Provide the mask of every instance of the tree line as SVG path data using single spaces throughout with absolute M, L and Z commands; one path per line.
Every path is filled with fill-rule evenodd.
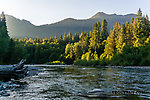
M 92 31 L 88 32 L 82 32 L 81 34 L 77 33 L 76 32 L 74 36 L 69 32 L 70 33 L 65 33 L 58 38 L 57 35 L 54 37 L 39 39 L 37 36 L 35 39 L 29 38 L 27 36 L 23 39 L 10 39 L 8 35 L 5 18 L 3 13 L 3 19 L 1 19 L 0 26 L 0 46 L 1 44 L 0 51 L 0 64 L 10 64 L 17 63 L 20 59 L 24 58 L 27 59 L 27 63 L 33 64 L 35 63 L 39 64 L 51 62 L 56 61 L 60 61 L 65 63 L 65 64 L 88 65 L 120 65 L 124 66 L 129 65 L 150 65 L 150 30 L 149 19 L 147 15 L 143 17 L 141 9 L 139 9 L 136 19 L 132 18 L 130 22 L 126 22 L 126 24 L 117 23 L 110 29 L 109 33 L 107 27 L 108 22 L 104 19 L 102 23 L 98 22 L 93 25 L 93 27 Z

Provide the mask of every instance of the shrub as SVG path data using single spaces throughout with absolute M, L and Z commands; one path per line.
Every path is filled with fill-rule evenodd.
M 52 65 L 64 65 L 66 63 L 59 61 L 52 61 L 54 62 L 49 62 L 45 64 Z

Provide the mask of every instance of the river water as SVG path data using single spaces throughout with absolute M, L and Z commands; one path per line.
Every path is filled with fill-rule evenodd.
M 30 74 L 34 74 L 19 80 L 12 80 L 12 84 L 13 83 L 20 86 L 17 87 L 13 90 L 8 89 L 6 90 L 9 95 L 10 93 L 10 96 L 0 96 L 0 100 L 100 100 L 121 100 L 126 100 L 131 99 L 136 100 L 140 99 L 141 100 L 150 99 L 150 68 L 144 68 L 136 67 L 132 68 L 126 67 L 127 68 L 117 67 L 102 67 L 98 68 L 90 67 L 65 66 L 44 66 L 38 67 L 34 66 L 36 67 L 30 69 Z M 103 97 L 89 97 L 87 93 L 87 92 L 92 90 L 102 90 L 107 95 Z

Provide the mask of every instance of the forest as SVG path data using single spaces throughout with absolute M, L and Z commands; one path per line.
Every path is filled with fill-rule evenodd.
M 146 66 L 150 65 L 150 28 L 149 19 L 147 15 L 143 17 L 141 9 L 139 8 L 136 19 L 132 18 L 130 22 L 126 22 L 125 24 L 117 23 L 113 26 L 108 33 L 107 24 L 108 26 L 107 20 L 103 19 L 102 23 L 98 22 L 93 25 L 93 29 L 89 32 L 75 33 L 74 37 L 70 32 L 59 36 L 59 39 L 57 35 L 54 37 L 40 39 L 37 37 L 34 39 L 26 36 L 25 38 L 21 39 L 10 38 L 8 34 L 7 29 L 5 16 L 3 13 L 1 16 L 0 26 L 0 64 L 13 64 L 18 62 L 22 59 L 27 59 L 26 63 L 31 64 L 58 64 L 56 63 L 65 64 L 71 64 L 85 66 L 96 66 L 98 65 L 103 66 L 107 65 L 124 66 L 136 66 L 134 65 L 142 66 Z

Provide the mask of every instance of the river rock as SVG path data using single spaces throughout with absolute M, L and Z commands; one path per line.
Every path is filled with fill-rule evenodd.
M 101 93 L 105 92 L 101 89 L 94 89 L 87 92 L 88 93 Z
M 21 86 L 17 84 L 13 84 L 12 86 L 14 87 L 18 87 L 17 88 Z
M 0 86 L 0 91 L 4 90 L 5 88 L 2 86 Z
M 94 89 L 89 91 L 83 96 L 85 96 L 91 98 L 104 98 L 110 96 L 106 93 L 108 92 L 103 91 L 105 90 L 99 89 Z
M 10 94 L 9 94 L 5 91 L 4 90 L 1 92 L 1 96 L 10 96 Z

